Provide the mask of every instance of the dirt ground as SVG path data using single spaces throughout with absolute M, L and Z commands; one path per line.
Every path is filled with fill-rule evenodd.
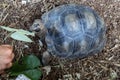
M 31 25 L 34 20 L 40 18 L 42 14 L 48 11 L 57 6 L 70 3 L 83 4 L 89 6 L 95 10 L 104 20 L 106 24 L 107 30 L 107 35 L 106 33 L 107 38 L 107 42 L 105 47 L 104 50 L 97 55 L 91 56 L 87 58 L 82 59 L 68 60 L 64 60 L 54 59 L 54 57 L 50 63 L 49 68 L 51 68 L 49 73 L 47 75 L 46 71 L 43 71 L 43 75 L 41 79 L 39 80 L 120 80 L 120 0 L 26 0 L 27 1 L 31 1 L 26 4 L 22 4 L 21 0 L 5 0 L 0 0 L 0 25 L 7 26 L 15 28 L 23 29 L 28 30 L 30 25 Z M 42 54 L 46 49 L 45 43 L 44 42 L 44 46 L 40 51 L 39 49 L 38 38 L 31 38 L 35 41 L 32 43 L 26 43 L 18 41 L 13 40 L 10 38 L 4 39 L 8 34 L 8 32 L 0 29 L 0 44 L 9 44 L 13 45 L 14 49 L 15 57 L 14 61 L 17 60 L 24 55 L 27 54 L 33 53 L 37 55 Z M 8 80 L 12 78 L 8 77 L 8 74 L 4 74 L 6 75 L 1 75 L 1 80 Z M 22 0 L 22 1 L 26 1 L 24 0 Z

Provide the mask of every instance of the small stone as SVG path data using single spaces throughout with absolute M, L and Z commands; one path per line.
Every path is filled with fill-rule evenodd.
M 67 75 L 63 75 L 64 80 L 74 80 L 71 74 L 65 74 Z
M 110 71 L 111 80 L 116 80 L 116 79 L 118 76 L 117 72 L 113 71 L 115 70 L 110 70 L 111 72 Z
M 26 76 L 23 74 L 22 74 L 18 75 L 18 77 L 14 80 L 32 80 L 30 79 Z
M 117 43 L 120 42 L 118 39 L 115 39 L 116 44 Z
M 21 1 L 23 5 L 24 3 L 25 5 L 30 2 L 32 1 L 29 0 L 23 0 Z
M 77 79 L 80 79 L 80 75 L 81 77 L 80 73 L 76 73 Z
M 46 75 L 50 75 L 49 74 L 51 70 L 51 66 L 46 66 L 42 68 L 46 71 Z

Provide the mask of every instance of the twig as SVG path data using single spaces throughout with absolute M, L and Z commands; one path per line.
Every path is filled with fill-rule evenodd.
M 0 16 L 0 18 L 1 16 L 0 21 L 3 21 L 2 18 L 5 12 L 10 6 L 9 4 L 3 11 Z M 3 19 L 5 19 L 4 17 Z M 6 15 L 7 15 L 7 14 L 6 13 Z M 6 16 L 5 15 L 5 17 L 6 17 Z
M 6 19 L 9 14 L 10 13 L 7 13 L 2 20 L 1 23 Z

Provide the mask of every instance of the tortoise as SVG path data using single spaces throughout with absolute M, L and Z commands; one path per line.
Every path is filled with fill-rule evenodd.
M 41 19 L 36 19 L 30 28 L 30 30 L 38 32 L 41 32 L 46 31 L 45 40 L 47 45 L 47 49 L 49 53 L 56 56 L 56 57 L 68 59 L 79 58 L 83 58 L 88 56 L 91 55 L 99 53 L 104 48 L 106 41 L 106 29 L 105 24 L 103 20 L 93 9 L 88 6 L 76 4 L 66 4 L 54 8 L 51 10 L 45 13 L 41 16 Z M 40 34 L 39 36 L 41 36 Z

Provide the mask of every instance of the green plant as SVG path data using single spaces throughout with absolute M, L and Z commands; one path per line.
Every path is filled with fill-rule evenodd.
M 42 74 L 41 69 L 39 69 L 39 66 L 41 66 L 41 64 L 39 60 L 36 56 L 32 55 L 28 55 L 26 56 L 21 58 L 21 60 L 14 62 L 12 67 L 11 67 L 9 71 L 10 71 L 10 76 L 17 76 L 21 74 L 23 74 L 32 80 L 39 80 L 39 78 L 40 78 Z M 4 40 L 5 40 L 9 37 L 10 37 L 16 40 L 20 41 L 29 42 L 33 42 L 28 36 L 28 35 L 32 36 L 36 35 L 32 32 L 30 32 L 22 29 L 18 29 L 2 26 L 0 26 L 0 28 L 4 29 L 10 32 L 10 34 L 8 34 Z
M 4 29 L 10 32 L 10 33 L 5 39 L 10 36 L 12 38 L 16 40 L 27 42 L 32 42 L 32 41 L 28 36 L 28 35 L 32 36 L 36 35 L 32 32 L 31 32 L 21 29 L 17 29 L 3 26 L 0 26 L 0 28 Z
M 16 61 L 13 65 L 10 70 L 10 76 L 17 76 L 21 74 L 23 74 L 32 80 L 39 80 L 42 74 L 41 69 L 40 71 L 39 66 L 41 66 L 41 64 L 39 60 L 36 56 L 32 55 L 28 55 L 24 57 L 23 57 L 20 62 Z

